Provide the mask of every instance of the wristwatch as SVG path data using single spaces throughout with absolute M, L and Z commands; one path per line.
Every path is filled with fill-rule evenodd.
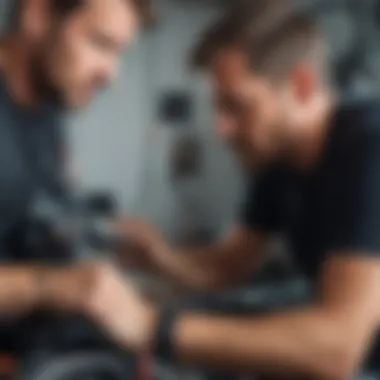
M 173 335 L 176 321 L 177 321 L 181 311 L 180 311 L 178 307 L 172 306 L 166 306 L 161 309 L 158 320 L 154 350 L 155 356 L 163 360 L 170 362 L 175 362 L 177 358 L 176 359 L 176 354 L 173 339 Z

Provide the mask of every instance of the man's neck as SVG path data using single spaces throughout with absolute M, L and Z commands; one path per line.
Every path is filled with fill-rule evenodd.
M 326 145 L 330 131 L 331 120 L 336 106 L 335 96 L 332 93 L 331 95 L 322 97 L 315 108 L 314 114 L 310 114 L 309 121 L 306 122 L 304 127 L 299 130 L 299 135 L 296 139 L 296 146 L 295 153 L 292 158 L 293 165 L 297 168 L 303 171 L 308 171 L 313 169 L 320 161 L 323 155 L 324 149 Z
M 33 85 L 31 69 L 31 56 L 30 51 L 27 47 L 17 36 L 9 37 L 2 42 L 0 49 L 0 68 L 9 92 L 15 102 L 26 108 L 35 108 L 39 106 L 39 100 Z

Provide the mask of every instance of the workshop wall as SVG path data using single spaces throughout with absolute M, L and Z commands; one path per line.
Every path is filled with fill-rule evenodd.
M 160 95 L 169 89 L 189 89 L 195 102 L 195 111 L 191 127 L 207 147 L 202 175 L 198 180 L 195 191 L 201 192 L 202 203 L 207 207 L 206 222 L 216 228 L 220 227 L 218 221 L 230 219 L 226 216 L 232 212 L 231 203 L 237 192 L 238 182 L 235 168 L 227 154 L 216 140 L 212 130 L 213 118 L 206 80 L 201 77 L 189 72 L 187 62 L 189 51 L 194 43 L 197 35 L 216 13 L 215 8 L 180 3 L 167 0 L 161 0 L 156 3 L 159 11 L 159 22 L 157 27 L 146 32 L 128 51 L 123 62 L 121 75 L 113 87 L 104 94 L 88 111 L 73 118 L 69 136 L 73 150 L 75 164 L 81 175 L 81 184 L 85 189 L 106 188 L 114 192 L 121 201 L 124 211 L 142 214 L 160 225 L 169 236 L 176 235 L 175 227 L 180 216 L 178 195 L 169 180 L 169 153 L 174 139 L 177 133 L 176 129 L 162 123 L 157 119 L 157 109 Z
M 199 215 L 199 222 L 211 225 L 216 229 L 220 229 L 220 220 L 229 221 L 232 204 L 237 192 L 238 182 L 235 178 L 237 172 L 228 154 L 218 143 L 213 132 L 213 116 L 208 84 L 203 76 L 189 71 L 188 62 L 189 52 L 197 39 L 198 35 L 217 13 L 217 9 L 198 4 L 166 0 L 162 0 L 157 3 L 159 12 L 159 26 L 150 36 L 148 50 L 150 63 L 147 70 L 150 81 L 150 106 L 153 112 L 152 119 L 147 128 L 146 155 L 144 177 L 139 209 L 161 226 L 168 235 L 173 236 L 177 233 L 178 222 L 181 218 L 181 190 L 171 184 L 169 180 L 169 154 L 176 136 L 184 132 L 172 126 L 159 121 L 157 117 L 157 106 L 161 95 L 172 89 L 189 89 L 194 103 L 194 116 L 185 128 L 198 136 L 204 149 L 203 169 L 191 185 L 201 207 L 207 208 L 207 213 Z
M 104 189 L 112 191 L 120 201 L 123 210 L 131 210 L 135 207 L 141 189 L 145 147 L 145 139 L 146 127 L 149 121 L 150 111 L 148 102 L 149 98 L 145 81 L 145 52 L 143 38 L 129 48 L 123 60 L 120 70 L 120 75 L 113 85 L 92 104 L 88 110 L 72 118 L 71 126 L 68 130 L 72 149 L 74 170 L 81 179 L 81 187 L 85 189 Z

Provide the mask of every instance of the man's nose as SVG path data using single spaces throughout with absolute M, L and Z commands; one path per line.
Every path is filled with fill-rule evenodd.
M 117 60 L 111 60 L 104 62 L 104 63 L 99 71 L 99 78 L 98 78 L 101 85 L 106 85 L 114 81 L 117 77 L 119 66 L 119 64 Z
M 227 116 L 228 115 L 219 115 L 217 118 L 216 128 L 218 136 L 222 139 L 224 140 L 228 140 L 232 137 L 234 130 L 234 124 L 232 118 Z

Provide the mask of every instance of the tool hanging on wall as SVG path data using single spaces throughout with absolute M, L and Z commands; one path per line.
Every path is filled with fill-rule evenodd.
M 202 149 L 201 144 L 198 138 L 194 135 L 189 134 L 185 134 L 180 136 L 174 144 L 171 154 L 170 163 L 171 161 L 171 177 L 172 181 L 176 181 L 193 177 L 196 177 L 199 173 L 201 169 L 202 163 Z
M 371 93 L 376 92 L 375 79 L 377 75 L 369 63 L 373 49 L 377 48 L 378 32 L 378 28 L 376 25 L 376 8 L 378 7 L 377 0 L 319 0 L 312 3 L 300 2 L 300 7 L 315 16 L 323 22 L 323 19 L 331 15 L 340 19 L 345 18 L 350 25 L 349 45 L 344 54 L 332 57 L 334 67 L 333 76 L 342 94 L 360 95 L 364 87 L 366 88 L 365 93 Z M 335 40 L 335 38 L 342 34 L 342 30 L 334 36 L 331 35 L 331 30 L 326 30 L 328 40 Z M 342 46 L 334 46 L 335 51 Z
M 377 90 L 373 87 L 375 74 L 368 64 L 369 55 L 371 54 L 371 49 L 373 45 L 373 40 L 376 35 L 375 8 L 375 2 L 372 0 L 352 0 L 347 3 L 347 8 L 351 16 L 355 32 L 350 51 L 336 64 L 335 74 L 339 87 L 344 91 L 355 91 L 355 86 L 358 80 L 367 87 L 367 91 L 372 92 Z

